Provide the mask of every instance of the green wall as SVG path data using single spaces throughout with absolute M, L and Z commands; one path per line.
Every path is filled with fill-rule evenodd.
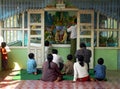
M 22 48 L 11 48 L 11 52 L 8 53 L 8 60 L 9 66 L 10 68 L 14 68 L 16 63 L 17 64 L 19 64 L 17 65 L 21 67 L 19 68 L 26 68 L 26 63 L 28 58 L 27 57 L 27 53 L 28 55 L 27 50 L 28 49 Z
M 8 63 L 9 61 L 9 66 L 10 68 L 14 68 L 15 66 L 14 62 L 15 64 L 15 62 L 19 64 L 18 65 L 21 67 L 19 68 L 25 69 L 26 68 L 27 58 L 28 60 L 27 54 L 28 56 L 27 51 L 27 47 L 26 49 L 24 48 L 25 49 L 21 48 L 11 48 L 11 52 L 8 53 L 8 59 L 9 57 Z M 58 50 L 58 54 L 61 55 L 62 59 L 63 57 L 64 62 L 65 62 L 67 58 L 66 58 L 69 53 L 70 48 L 63 48 L 59 47 L 61 48 L 54 48 Z
M 95 64 L 97 64 L 98 57 L 99 59 L 100 57 L 104 58 L 104 65 L 106 65 L 107 69 L 110 70 L 117 70 L 117 64 L 118 56 L 118 52 L 117 54 L 118 50 L 116 49 L 97 49 L 94 51 L 95 55 Z
M 9 62 L 9 67 L 13 69 L 15 66 L 15 61 L 20 67 L 20 68 L 24 69 L 28 66 L 26 66 L 28 57 L 27 58 L 28 53 L 27 52 L 27 48 L 10 48 L 11 50 L 12 51 L 8 53 L 8 59 L 9 57 L 8 64 Z M 61 48 L 55 48 L 58 49 L 58 54 L 61 55 L 62 59 L 63 57 L 64 63 L 66 60 L 66 55 L 70 54 L 69 53 L 70 48 L 63 48 L 59 47 Z
M 103 59 L 104 57 L 104 65 L 106 65 L 108 71 L 109 70 L 117 70 L 118 68 L 118 62 L 117 64 L 118 60 L 118 50 L 116 49 L 95 49 L 94 54 L 94 67 L 97 63 L 98 58 L 102 57 Z M 64 60 L 65 62 L 67 58 L 66 59 L 67 55 L 71 52 L 70 51 L 69 52 L 70 48 L 63 48 L 59 47 L 61 48 L 55 48 L 58 49 L 58 53 L 60 56 L 61 54 Z
M 54 48 L 58 50 L 58 53 L 63 59 L 65 63 L 67 59 L 67 55 L 70 54 L 70 48 L 68 47 L 69 48 L 63 47 L 64 48 L 60 47 L 58 48 Z
M 94 59 L 94 65 L 98 64 L 97 63 L 98 58 L 100 57 L 104 58 L 104 63 L 106 66 L 108 71 L 109 70 L 117 70 L 118 68 L 117 64 L 119 63 L 117 63 L 118 59 L 118 50 L 116 49 L 95 49 L 94 54 L 95 52 Z M 25 69 L 26 67 L 26 63 L 28 58 L 27 56 L 28 52 L 27 54 L 27 48 L 11 48 L 11 52 L 8 53 L 8 56 L 9 60 L 8 60 L 10 68 L 14 68 L 15 67 L 15 63 L 17 63 L 20 67 L 21 68 Z M 59 47 L 59 49 L 57 46 L 56 50 L 57 48 L 58 50 L 58 54 L 61 55 L 65 63 L 67 58 L 67 55 L 71 52 L 68 50 L 70 50 L 69 46 L 68 48 Z

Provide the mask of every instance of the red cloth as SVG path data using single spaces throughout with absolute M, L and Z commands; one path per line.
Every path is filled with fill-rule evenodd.
M 5 70 L 8 68 L 8 57 L 7 52 L 5 48 L 1 48 L 1 52 L 2 64 L 2 69 Z
M 88 75 L 87 77 L 79 78 L 77 78 L 77 81 L 82 82 L 91 80 L 90 79 L 90 77 Z
M 8 59 L 7 52 L 5 48 L 1 48 L 1 54 L 2 60 L 7 60 Z

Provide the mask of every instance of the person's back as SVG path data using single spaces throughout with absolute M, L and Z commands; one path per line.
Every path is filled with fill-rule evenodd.
M 78 61 L 74 63 L 74 77 L 73 81 L 88 81 L 89 79 L 89 74 L 87 70 L 88 70 L 87 64 L 84 62 L 84 57 L 82 55 L 78 55 Z
M 84 61 L 87 63 L 91 62 L 90 61 L 91 54 L 91 50 L 84 48 L 77 50 L 76 55 L 77 58 L 77 55 L 83 55 L 84 57 Z
M 27 62 L 27 71 L 28 73 L 32 73 L 37 74 L 37 67 L 36 69 L 37 65 L 36 62 L 34 58 L 34 54 L 32 53 L 31 52 L 28 56 L 29 58 Z
M 96 65 L 94 69 L 95 75 L 96 80 L 104 80 L 106 76 L 106 66 L 104 64 L 103 66 L 104 60 L 103 58 L 99 58 L 98 60 L 98 64 Z
M 58 56 L 58 51 L 56 49 L 52 49 L 53 61 L 53 62 L 57 64 L 61 71 L 63 67 L 63 61 L 61 56 L 59 54 Z
M 73 21 L 71 26 L 68 26 L 67 31 L 68 32 L 70 32 L 70 46 L 71 44 L 70 49 L 70 54 L 72 54 L 73 58 L 73 63 L 75 60 L 75 54 L 74 56 L 76 49 L 76 45 L 77 41 L 76 43 L 77 38 L 76 40 L 77 36 L 77 17 L 76 19 L 75 17 L 74 22 Z
M 75 54 L 76 59 L 78 55 L 82 55 L 84 58 L 85 63 L 86 62 L 88 67 L 88 71 L 89 71 L 89 67 L 90 59 L 92 55 L 91 50 L 87 49 L 85 43 L 80 43 L 80 49 L 77 50 Z
M 62 77 L 62 76 L 58 67 L 56 63 L 52 62 L 53 58 L 52 54 L 48 54 L 47 59 L 46 63 L 45 61 L 42 67 L 43 68 L 42 71 L 42 75 L 41 80 L 46 81 L 52 81 L 50 82 L 55 81 L 60 81 Z
M 73 75 L 73 65 L 74 63 L 72 61 L 73 57 L 70 53 L 67 57 L 67 60 L 65 64 L 64 63 L 63 73 L 69 75 Z

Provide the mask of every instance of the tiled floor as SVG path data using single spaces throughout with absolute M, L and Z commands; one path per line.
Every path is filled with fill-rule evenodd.
M 85 82 L 79 82 L 73 83 L 72 81 L 68 81 L 54 82 L 45 82 L 38 80 L 20 80 L 14 81 L 12 80 L 12 76 L 18 72 L 16 71 L 2 71 L 4 72 L 0 72 L 0 79 L 1 77 L 0 81 L 1 79 L 0 84 L 0 89 L 120 89 L 120 71 L 107 71 L 107 77 L 108 81 L 100 82 L 95 81 Z

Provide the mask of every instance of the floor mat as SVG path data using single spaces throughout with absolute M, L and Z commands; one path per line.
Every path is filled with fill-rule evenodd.
M 37 74 L 39 75 L 35 75 L 27 73 L 26 69 L 22 69 L 20 70 L 19 70 L 17 74 L 13 76 L 13 79 L 11 80 L 39 80 L 41 78 L 42 74 L 42 73 Z M 68 75 L 64 75 L 63 78 L 63 80 L 73 80 L 73 76 Z M 92 78 L 94 77 L 94 75 L 93 70 L 90 70 L 90 73 L 89 73 Z
M 28 72 L 24 69 L 20 69 L 22 70 L 19 70 L 17 74 L 14 76 L 13 75 L 13 80 L 36 80 L 40 79 L 41 75 L 41 73 L 40 73 L 36 75 L 31 74 L 27 73 Z

